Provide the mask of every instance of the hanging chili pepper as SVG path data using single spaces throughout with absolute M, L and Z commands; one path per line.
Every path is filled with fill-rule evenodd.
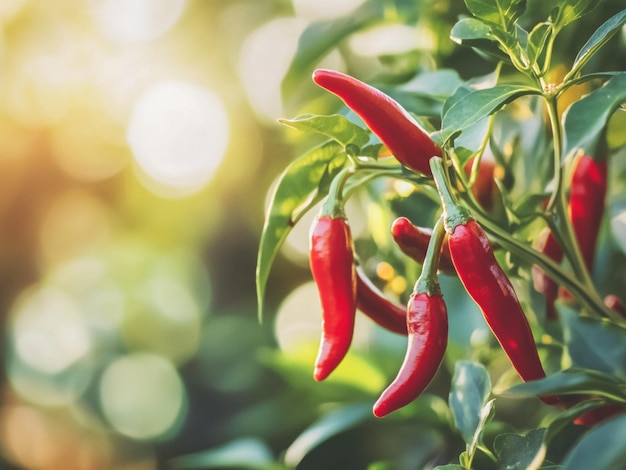
M 555 320 L 557 316 L 556 310 L 554 304 L 557 294 L 558 287 L 555 281 L 548 276 L 541 267 L 533 264 L 532 271 L 533 286 L 539 293 L 543 294 L 546 300 L 546 317 L 550 320 Z M 544 254 L 553 260 L 558 263 L 562 260 L 563 254 L 561 248 L 549 227 L 545 227 L 540 233 L 533 245 L 536 250 Z
M 424 263 L 422 273 L 416 284 L 407 306 L 406 321 L 408 336 L 407 350 L 402 364 L 396 377 L 384 391 L 373 407 L 373 412 L 376 417 L 382 417 L 408 404 L 419 396 L 433 379 L 443 359 L 447 345 L 448 327 L 447 310 L 440 289 L 436 274 L 439 254 L 444 234 L 442 223 L 438 223 L 435 229 L 438 235 L 433 235 Z
M 443 203 L 445 223 L 451 257 L 459 278 L 469 295 L 479 307 L 488 325 L 520 377 L 525 381 L 537 380 L 546 376 L 540 360 L 530 326 L 511 283 L 497 262 L 489 240 L 483 229 L 464 207 L 456 204 L 446 185 L 443 161 L 439 158 L 432 158 L 431 164 L 435 181 Z M 555 397 L 542 397 L 545 403 L 556 403 Z
M 604 211 L 604 207 L 607 185 L 607 159 L 595 159 L 588 155 L 582 155 L 576 161 L 572 175 L 569 203 L 569 213 L 580 250 L 588 270 L 592 270 L 596 243 Z
M 320 346 L 315 364 L 314 377 L 317 381 L 324 380 L 339 364 L 345 356 L 350 346 L 353 334 L 356 308 L 356 276 L 351 233 L 345 217 L 322 214 L 313 223 L 310 234 L 310 248 L 309 257 L 311 271 L 318 290 L 322 309 L 322 334 Z
M 483 209 L 489 210 L 493 207 L 494 199 L 494 193 L 497 187 L 494 181 L 494 177 L 496 168 L 496 163 L 491 151 L 484 153 L 481 159 L 476 179 L 471 189 L 474 196 Z M 464 171 L 469 175 L 471 172 L 475 157 L 471 157 L 464 166 Z
M 356 305 L 358 309 L 382 327 L 392 332 L 404 335 L 407 335 L 406 313 L 406 309 L 388 299 L 372 282 L 367 276 L 361 267 L 356 266 Z
M 402 106 L 392 98 L 379 90 L 355 78 L 337 71 L 319 69 L 314 71 L 313 80 L 316 84 L 339 97 L 350 109 L 356 113 L 391 152 L 399 162 L 411 170 L 427 175 L 431 174 L 428 162 L 429 158 L 435 155 L 440 156 L 442 151 L 432 140 L 428 134 Z
M 393 223 L 391 228 L 392 236 L 394 240 L 402 252 L 419 263 L 423 263 L 432 234 L 432 230 L 426 228 L 418 227 L 413 224 L 405 217 L 399 217 Z M 439 270 L 447 274 L 454 274 L 455 272 L 448 248 L 447 239 L 444 239 L 439 260 Z

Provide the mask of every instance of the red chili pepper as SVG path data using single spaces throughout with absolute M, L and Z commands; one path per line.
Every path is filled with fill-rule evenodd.
M 408 331 L 408 341 L 406 354 L 397 376 L 382 394 L 375 404 L 373 410 L 375 416 L 382 417 L 408 404 L 420 395 L 433 379 L 444 356 L 447 344 L 448 324 L 446 307 L 441 294 L 431 296 L 425 292 L 412 294 L 408 304 L 406 320 Z
M 402 106 L 392 98 L 381 91 L 355 78 L 337 71 L 320 69 L 313 72 L 313 80 L 316 84 L 336 95 L 352 110 L 356 113 L 391 152 L 399 162 L 411 170 L 428 175 L 432 174 L 428 162 L 430 156 L 441 156 L 441 150 L 432 140 L 428 134 Z
M 474 196 L 482 208 L 489 210 L 493 207 L 494 197 L 494 191 L 496 187 L 494 180 L 494 175 L 496 167 L 493 155 L 490 153 L 485 153 L 481 159 L 477 177 L 471 189 Z M 474 160 L 474 156 L 465 164 L 464 169 L 467 174 L 470 174 Z
M 626 410 L 623 405 L 617 404 L 608 404 L 587 412 L 577 418 L 572 422 L 575 424 L 590 427 L 595 426 L 608 419 L 625 412 Z
M 558 287 L 555 281 L 550 278 L 541 267 L 533 264 L 532 271 L 532 277 L 535 290 L 544 295 L 546 299 L 546 317 L 551 320 L 557 319 L 557 315 L 554 302 L 557 297 L 557 293 Z M 533 245 L 536 250 L 544 254 L 558 263 L 562 260 L 563 254 L 561 248 L 549 227 L 545 227 L 540 233 Z
M 592 270 L 596 243 L 604 211 L 604 204 L 607 186 L 607 159 L 595 159 L 588 155 L 582 155 L 577 160 L 573 169 L 570 192 L 569 207 L 570 216 L 582 256 L 588 269 Z
M 329 215 L 321 215 L 314 221 L 310 234 L 310 268 L 319 293 L 321 304 L 323 321 L 321 342 L 315 364 L 314 377 L 317 381 L 324 380 L 339 364 L 345 356 L 350 346 L 353 334 L 356 308 L 356 276 L 351 233 L 345 217 L 333 217 Z
M 419 263 L 423 263 L 426 253 L 428 245 L 432 235 L 432 230 L 426 228 L 418 227 L 413 224 L 405 217 L 399 217 L 393 223 L 391 229 L 392 235 L 394 240 L 403 253 Z M 444 239 L 438 266 L 439 270 L 447 274 L 454 274 L 455 272 L 450 255 L 447 240 Z
M 420 395 L 433 379 L 443 359 L 447 345 L 448 327 L 447 311 L 436 275 L 438 262 L 445 233 L 441 221 L 436 226 L 423 262 L 422 272 L 415 285 L 414 290 L 409 300 L 406 313 L 406 322 L 408 334 L 407 350 L 402 364 L 396 377 L 384 391 L 372 409 L 375 416 L 382 417 L 408 404 Z
M 403 306 L 397 304 L 388 299 L 372 282 L 358 265 L 356 268 L 357 284 L 356 304 L 358 309 L 382 327 L 392 332 L 404 335 L 407 335 L 406 310 Z
M 511 283 L 497 262 L 492 249 L 490 241 L 482 228 L 463 207 L 456 204 L 446 186 L 442 160 L 434 157 L 431 162 L 436 183 L 444 204 L 445 227 L 448 234 L 448 241 L 451 257 L 459 278 L 470 296 L 479 307 L 488 325 L 520 377 L 525 381 L 537 380 L 546 376 L 541 363 L 530 326 Z M 553 397 L 541 397 L 544 402 L 552 404 L 558 401 Z

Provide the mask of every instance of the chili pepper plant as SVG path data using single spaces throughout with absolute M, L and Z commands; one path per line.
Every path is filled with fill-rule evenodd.
M 284 82 L 285 94 L 299 110 L 297 117 L 279 121 L 298 133 L 305 153 L 287 166 L 273 187 L 258 254 L 257 289 L 261 316 L 272 265 L 291 229 L 311 215 L 309 268 L 319 296 L 321 336 L 317 358 L 309 362 L 305 389 L 323 388 L 325 392 L 300 404 L 314 408 L 318 418 L 285 452 L 285 465 L 315 469 L 315 453 L 354 434 L 368 443 L 351 468 L 534 468 L 626 469 L 626 320 L 623 303 L 626 299 L 626 70 L 626 11 L 619 2 L 570 0 L 555 2 L 465 0 L 464 10 L 442 12 L 438 2 L 366 2 L 348 18 L 312 24 L 301 36 L 298 51 Z M 417 29 L 427 21 L 444 29 L 446 17 L 455 19 L 435 49 L 383 57 L 373 71 L 348 53 L 344 40 L 357 32 L 394 19 Z M 368 347 L 354 347 L 360 316 L 375 326 Z M 335 49 L 344 54 L 342 70 L 321 67 L 321 58 Z M 350 361 L 353 355 L 371 368 Z

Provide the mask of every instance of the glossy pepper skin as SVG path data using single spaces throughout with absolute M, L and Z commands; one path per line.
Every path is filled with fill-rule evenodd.
M 540 360 L 530 326 L 511 283 L 497 262 L 487 235 L 482 228 L 463 207 L 457 205 L 445 185 L 445 175 L 442 160 L 433 158 L 431 162 L 438 190 L 442 198 L 444 209 L 445 227 L 448 234 L 448 244 L 452 260 L 458 276 L 467 292 L 480 309 L 488 325 L 520 377 L 525 381 L 543 379 L 546 375 Z M 556 403 L 557 399 L 553 397 L 540 397 L 544 402 L 550 404 Z
M 530 327 L 511 283 L 498 264 L 488 239 L 484 231 L 474 219 L 470 219 L 465 223 L 452 228 L 448 236 L 451 256 L 459 278 L 470 296 L 480 308 L 486 321 L 521 378 L 525 381 L 537 380 L 545 376 Z
M 548 276 L 541 267 L 533 264 L 532 271 L 533 287 L 546 298 L 546 317 L 550 320 L 555 320 L 557 316 L 554 302 L 557 296 L 558 287 L 555 281 Z M 545 227 L 540 233 L 533 245 L 536 250 L 558 263 L 561 262 L 563 255 L 561 248 L 549 227 Z
M 356 275 L 351 234 L 346 218 L 323 215 L 315 219 L 311 228 L 309 258 L 311 271 L 318 290 L 322 311 L 322 334 L 320 346 L 315 364 L 314 377 L 317 381 L 324 380 L 339 364 L 345 356 L 351 344 L 354 329 L 356 306 Z
M 404 217 L 399 217 L 393 223 L 391 229 L 393 239 L 402 252 L 417 262 L 421 264 L 424 260 L 430 239 L 432 235 L 432 230 L 430 229 L 416 226 Z M 454 274 L 455 272 L 450 255 L 447 240 L 444 240 L 441 251 L 438 268 L 442 272 L 449 274 Z
M 392 332 L 403 335 L 407 335 L 406 312 L 404 307 L 389 300 L 372 282 L 358 265 L 356 268 L 357 284 L 356 304 L 358 309 L 379 325 Z
M 313 80 L 316 84 L 339 97 L 348 107 L 357 114 L 390 151 L 400 163 L 412 170 L 430 176 L 429 158 L 433 156 L 441 156 L 441 148 L 435 144 L 428 134 L 410 115 L 398 102 L 379 90 L 355 78 L 337 71 L 318 69 L 313 72 Z
M 408 404 L 420 395 L 433 379 L 443 359 L 447 345 L 448 325 L 446 306 L 442 296 L 417 292 L 410 297 L 407 308 L 406 322 L 408 331 L 408 339 L 407 350 L 402 364 L 397 375 L 390 385 L 386 388 L 375 404 L 373 410 L 375 417 L 383 417 L 396 410 Z
M 577 159 L 572 175 L 569 204 L 569 213 L 579 246 L 582 255 L 588 270 L 592 270 L 596 243 L 603 215 L 607 185 L 607 159 L 595 159 L 588 155 L 582 155 Z

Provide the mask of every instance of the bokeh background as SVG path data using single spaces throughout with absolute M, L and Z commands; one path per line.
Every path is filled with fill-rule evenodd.
M 276 122 L 277 118 L 332 109 L 338 105 L 306 81 L 301 101 L 285 102 L 280 85 L 297 48 L 299 35 L 311 22 L 349 16 L 364 0 L 1 0 L 0 5 L 0 330 L 2 336 L 0 390 L 0 467 L 38 469 L 275 468 L 359 468 L 397 453 L 407 460 L 390 468 L 410 468 L 450 444 L 448 434 L 371 419 L 371 405 L 397 367 L 405 349 L 403 340 L 360 319 L 353 351 L 327 384 L 314 384 L 311 375 L 319 329 L 319 305 L 306 263 L 307 220 L 296 226 L 278 257 L 269 282 L 264 322 L 258 323 L 254 280 L 256 257 L 268 190 L 280 171 L 311 142 Z M 340 69 L 348 67 L 362 78 L 375 77 L 383 71 L 434 67 L 433 56 L 473 75 L 493 68 L 466 52 L 459 54 L 447 37 L 463 2 L 423 2 L 431 16 L 408 24 L 390 11 L 383 22 L 353 35 L 322 60 L 322 65 Z M 486 329 L 463 297 L 451 303 L 467 313 L 453 330 L 451 361 L 464 354 L 471 341 L 484 341 Z M 414 405 L 433 423 L 449 421 L 444 400 L 431 395 Z M 408 281 L 383 262 L 373 268 L 390 293 L 404 293 Z M 363 221 L 384 216 L 357 205 L 350 208 L 354 234 L 377 237 Z M 333 401 L 350 403 L 329 421 L 322 421 Z M 330 435 L 342 433 L 341 440 L 329 440 L 318 454 L 306 455 Z M 385 63 L 380 56 L 402 58 Z M 366 424 L 346 434 L 357 422 Z

